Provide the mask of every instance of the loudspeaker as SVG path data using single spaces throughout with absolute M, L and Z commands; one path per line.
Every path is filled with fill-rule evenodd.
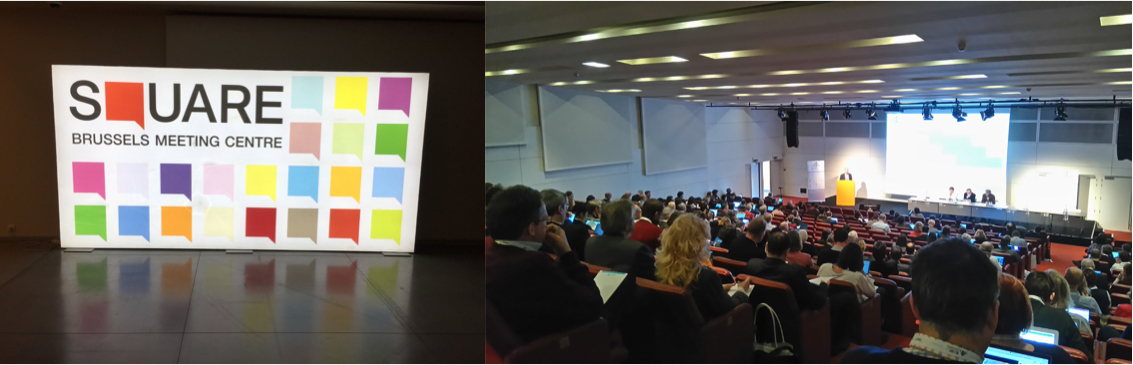
M 790 148 L 798 148 L 799 144 L 799 140 L 798 129 L 799 125 L 798 118 L 798 111 L 786 111 L 787 117 L 785 123 L 787 147 Z
M 1122 108 L 1120 111 L 1118 125 L 1118 133 L 1116 146 L 1117 150 L 1117 156 L 1119 160 L 1129 160 L 1133 159 L 1133 146 L 1131 146 L 1131 118 L 1131 108 Z

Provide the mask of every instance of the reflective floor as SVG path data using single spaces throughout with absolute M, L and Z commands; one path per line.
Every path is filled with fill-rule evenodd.
M 263 251 L 252 254 L 227 254 L 222 251 L 149 251 L 97 250 L 92 253 L 75 253 L 0 243 L 0 363 L 64 362 L 69 363 L 296 363 L 483 362 L 484 300 L 483 257 L 469 254 L 417 254 L 410 257 L 386 257 L 379 254 L 288 252 Z

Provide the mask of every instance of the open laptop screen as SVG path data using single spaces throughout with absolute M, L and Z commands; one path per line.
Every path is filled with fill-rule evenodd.
M 1049 359 L 1037 356 L 1033 353 L 1023 353 L 1012 350 L 994 347 L 988 347 L 984 355 L 985 357 L 983 364 L 1050 364 Z
M 1033 328 L 1026 330 L 1021 333 L 1020 337 L 1024 340 L 1036 343 L 1039 343 L 1051 345 L 1057 345 L 1058 341 L 1056 332 L 1039 328 Z
M 1090 314 L 1089 310 L 1075 307 L 1066 309 L 1071 315 L 1075 315 L 1083 318 L 1085 322 L 1089 322 Z

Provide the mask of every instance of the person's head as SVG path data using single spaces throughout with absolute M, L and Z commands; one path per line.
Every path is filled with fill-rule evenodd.
M 803 246 L 802 243 L 802 239 L 798 231 L 793 231 L 783 230 L 787 232 L 788 239 L 790 240 L 790 245 L 789 252 L 794 253 L 801 251 Z
M 670 214 L 670 215 L 666 221 L 668 226 L 670 226 L 675 223 L 675 220 L 685 212 L 679 211 L 675 211 Z
M 754 241 L 759 241 L 766 232 L 767 228 L 767 223 L 761 219 L 756 219 L 749 222 L 745 229 L 746 234 Z
M 864 265 L 863 258 L 863 252 L 860 246 L 856 245 L 847 245 L 840 253 L 836 263 L 836 265 L 846 270 L 858 272 L 860 273 L 863 269 Z
M 1090 259 L 1087 258 L 1082 260 L 1080 265 L 1083 270 L 1086 271 L 1092 271 L 1096 270 L 1096 264 L 1094 260 Z
M 925 227 L 923 223 L 922 222 L 918 222 L 914 224 L 914 231 L 917 232 L 923 232 Z
M 767 256 L 781 259 L 785 257 L 791 246 L 791 241 L 783 231 L 773 231 L 768 234 L 767 242 L 765 248 Z
M 804 244 L 808 239 L 808 235 L 806 230 L 800 230 L 802 229 L 795 231 L 798 232 L 800 238 L 800 242 Z
M 626 200 L 618 200 L 607 204 L 603 208 L 603 213 L 600 220 L 604 236 L 630 236 L 633 231 L 633 216 L 635 206 L 630 202 Z
M 1131 261 L 1131 253 L 1126 251 L 1121 251 L 1118 256 L 1118 260 L 1123 263 L 1127 263 Z
M 980 246 L 981 251 L 985 252 L 989 257 L 994 249 L 993 245 L 989 242 L 983 242 Z
M 764 213 L 762 216 L 763 220 L 767 222 L 770 222 L 773 218 L 773 214 L 769 213 Z
M 849 173 L 849 171 L 848 167 L 844 167 L 844 173 Z
M 929 219 L 927 225 L 928 227 L 932 227 L 935 228 L 936 226 L 936 221 L 933 219 Z
M 685 212 L 686 210 L 686 204 L 682 203 L 679 204 L 678 203 L 676 208 L 678 211 Z
M 835 244 L 844 244 L 848 242 L 849 236 L 849 230 L 845 228 L 840 228 L 835 230 L 833 236 L 833 240 Z
M 891 255 L 890 256 L 893 260 L 900 261 L 903 257 L 905 251 L 905 247 L 901 246 L 894 246 L 891 251 Z
M 707 261 L 708 257 L 708 242 L 710 235 L 710 230 L 707 222 L 691 214 L 679 216 L 663 233 L 661 239 L 661 249 L 657 254 L 657 277 L 659 282 L 687 288 L 697 278 L 702 262 Z
M 1087 291 L 1096 286 L 1097 280 L 1098 280 L 1098 276 L 1094 270 L 1090 269 L 1091 270 L 1083 270 L 1083 277 L 1082 281 L 1083 285 Z
M 658 200 L 652 200 L 652 199 L 645 202 L 642 206 L 642 216 L 649 219 L 653 224 L 660 224 L 661 214 L 664 209 L 663 203 Z
M 832 235 L 832 231 L 829 229 L 823 229 L 821 232 L 820 240 L 821 242 L 825 242 L 829 239 L 830 239 Z
M 954 187 L 949 187 L 948 190 L 950 194 L 954 193 Z
M 941 231 L 942 232 L 941 237 L 947 237 L 949 236 L 951 232 L 951 228 L 948 226 L 944 226 Z
M 873 261 L 886 261 L 889 257 L 890 248 L 883 244 L 879 243 L 875 243 L 872 249 Z
M 612 194 L 611 192 L 607 192 L 604 194 L 605 200 L 612 200 Z
M 967 188 L 966 191 L 967 194 L 973 194 L 972 190 L 969 188 Z
M 727 188 L 726 190 L 726 194 L 732 194 L 732 190 L 731 188 Z
M 859 240 L 858 233 L 855 231 L 850 230 L 847 234 L 847 243 L 854 243 L 856 244 Z
M 677 198 L 683 198 L 684 194 L 684 192 L 682 191 L 678 191 L 677 196 Z
M 1101 253 L 1102 255 L 1112 257 L 1112 246 L 1107 244 L 1102 246 L 1101 247 Z
M 986 241 L 987 237 L 985 232 L 981 229 L 977 229 L 975 234 L 975 238 L 978 240 L 982 240 Z
M 1028 293 L 1042 299 L 1043 303 L 1048 305 L 1052 303 L 1056 293 L 1058 282 L 1047 272 L 1035 270 L 1027 274 L 1025 278 L 1025 287 Z
M 648 190 L 647 189 L 644 193 L 645 199 L 650 199 L 651 197 L 651 192 Z
M 933 232 L 934 233 L 929 233 L 926 237 L 926 242 L 929 243 L 935 242 L 939 237 L 937 233 Z
M 908 238 L 905 234 L 901 234 L 897 239 L 895 243 L 897 247 L 903 247 L 908 244 Z
M 560 220 L 566 217 L 569 204 L 568 198 L 562 193 L 554 189 L 545 189 L 540 192 L 541 198 L 549 217 L 553 220 Z
M 961 239 L 971 242 L 972 238 L 968 233 L 965 233 L 960 236 Z
M 1082 270 L 1076 267 L 1071 266 L 1066 269 L 1064 273 L 1064 277 L 1067 282 L 1071 292 L 1077 292 L 1083 295 L 1090 295 L 1089 286 L 1085 280 L 1085 276 Z
M 782 221 L 778 226 L 779 229 L 784 231 L 789 230 L 789 222 L 787 221 Z
M 718 237 L 722 242 L 730 242 L 739 236 L 739 230 L 734 226 L 730 225 L 726 225 L 719 230 Z
M 990 195 L 991 193 L 990 189 L 985 189 L 985 194 Z
M 1030 303 L 1029 294 L 1022 282 L 1010 274 L 999 273 L 999 299 L 998 322 L 995 331 L 996 335 L 1005 335 L 1018 336 L 1021 332 L 1030 328 L 1033 322 L 1033 310 Z
M 494 196 L 503 190 L 503 187 L 499 185 L 495 185 L 487 189 L 485 193 L 485 205 L 487 206 L 491 201 Z
M 1067 281 L 1057 270 L 1049 269 L 1046 272 L 1055 283 L 1055 294 L 1054 298 L 1050 304 L 1052 307 L 1060 309 L 1068 309 L 1071 305 L 1071 301 L 1069 297 L 1070 289 Z
M 919 208 L 914 208 L 914 214 L 919 214 L 921 213 Z M 919 222 L 918 223 L 919 225 Z
M 711 192 L 711 195 L 716 196 L 718 195 L 718 191 L 717 189 L 713 189 Z
M 999 294 L 998 271 L 979 249 L 958 239 L 948 239 L 931 243 L 920 250 L 913 258 L 910 271 L 914 314 L 921 322 L 921 331 L 925 330 L 926 325 L 934 331 L 940 339 L 947 341 L 954 336 L 965 336 L 984 347 L 971 349 L 982 353 L 990 342 L 998 321 L 998 300 Z
M 1089 252 L 1090 257 L 1095 259 L 1100 258 L 1101 254 L 1101 252 L 1100 248 L 1095 247 L 1095 248 L 1090 249 L 1090 254 Z
M 921 232 L 926 234 L 930 231 L 930 227 L 929 225 L 925 225 L 921 227 Z
M 1017 230 L 1012 231 L 1012 237 L 1017 237 L 1015 238 L 1022 237 L 1022 235 L 1020 231 L 1016 229 Z
M 539 192 L 526 186 L 520 185 L 514 185 L 497 193 L 488 204 L 485 215 L 488 232 L 495 240 L 517 240 L 535 242 L 544 242 L 547 226 L 547 213 Z
M 586 198 L 586 202 L 588 203 L 597 199 L 596 198 L 594 195 L 588 195 Z

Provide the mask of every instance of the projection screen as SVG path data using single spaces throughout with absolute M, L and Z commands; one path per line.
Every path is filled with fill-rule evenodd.
M 947 197 L 949 187 L 955 187 L 956 200 L 962 197 L 965 189 L 971 188 L 979 200 L 985 189 L 990 189 L 997 199 L 997 204 L 1006 204 L 1006 174 L 1007 136 L 1010 116 L 1008 109 L 1004 108 L 986 121 L 980 119 L 978 113 L 971 113 L 965 122 L 957 122 L 950 114 L 938 113 L 932 121 L 923 120 L 922 114 L 887 113 L 886 160 L 886 189 L 888 194 L 893 194 L 937 198 Z
M 53 65 L 52 73 L 62 247 L 165 249 L 221 249 L 413 252 L 414 246 L 428 80 L 428 73 L 272 71 L 81 66 Z

